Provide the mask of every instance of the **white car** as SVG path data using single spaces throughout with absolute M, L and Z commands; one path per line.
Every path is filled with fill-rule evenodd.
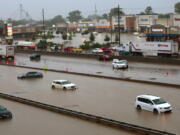
M 113 59 L 113 62 L 112 63 L 113 69 L 124 69 L 128 68 L 128 64 L 127 60 L 123 60 Z
M 51 87 L 54 89 L 57 88 L 65 90 L 73 89 L 74 90 L 77 88 L 75 84 L 70 82 L 71 81 L 65 80 L 54 80 L 52 83 Z
M 92 50 L 92 53 L 103 53 L 103 50 L 100 48 L 96 48 Z
M 143 109 L 146 110 L 151 111 L 155 113 L 171 112 L 172 110 L 172 108 L 170 104 L 162 99 L 161 97 L 150 95 L 140 95 L 136 97 L 135 107 L 139 110 Z

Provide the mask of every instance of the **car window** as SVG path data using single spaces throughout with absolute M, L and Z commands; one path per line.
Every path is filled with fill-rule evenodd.
M 0 111 L 2 111 L 6 110 L 6 108 L 2 106 L 0 106 Z
M 168 102 L 165 101 L 161 98 L 160 98 L 158 99 L 153 100 L 154 104 L 158 105 L 159 104 L 163 104 Z

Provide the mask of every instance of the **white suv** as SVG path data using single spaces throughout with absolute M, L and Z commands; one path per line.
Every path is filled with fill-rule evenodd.
M 54 88 L 52 89 L 59 88 L 64 90 L 71 89 L 76 89 L 77 88 L 76 85 L 67 80 L 54 80 L 52 83 L 51 87 Z
M 128 68 L 128 64 L 127 60 L 125 60 L 113 59 L 112 65 L 113 67 L 113 69 L 124 69 Z
M 146 110 L 151 111 L 155 113 L 170 112 L 172 111 L 172 108 L 170 104 L 165 101 L 161 98 L 156 96 L 150 95 L 140 95 L 136 97 L 135 107 L 139 110 L 143 109 Z

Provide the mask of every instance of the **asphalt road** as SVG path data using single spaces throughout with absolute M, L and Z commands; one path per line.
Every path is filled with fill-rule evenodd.
M 180 120 L 180 106 L 179 102 L 180 96 L 180 90 L 177 88 L 173 88 L 154 85 L 142 84 L 123 81 L 104 79 L 74 75 L 53 72 L 45 71 L 41 71 L 45 76 L 41 79 L 34 79 L 18 80 L 17 75 L 24 73 L 28 71 L 32 71 L 32 69 L 27 69 L 14 67 L 0 66 L 0 80 L 1 92 L 18 96 L 42 102 L 66 108 L 84 112 L 109 118 L 151 128 L 168 131 L 173 133 L 180 134 L 180 128 L 179 124 Z M 143 111 L 139 112 L 134 108 L 135 97 L 141 94 L 150 94 L 157 95 L 163 98 L 172 104 L 173 108 L 173 112 L 165 114 L 155 115 L 151 112 Z M 65 91 L 56 89 L 54 90 L 51 89 L 51 82 L 56 79 L 66 79 L 71 81 L 76 84 L 77 84 L 78 88 L 76 91 Z M 23 113 L 22 116 L 27 114 Z

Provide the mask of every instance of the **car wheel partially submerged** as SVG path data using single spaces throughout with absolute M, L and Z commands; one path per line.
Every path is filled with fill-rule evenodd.
M 55 87 L 56 86 L 52 85 L 52 89 L 55 89 Z

